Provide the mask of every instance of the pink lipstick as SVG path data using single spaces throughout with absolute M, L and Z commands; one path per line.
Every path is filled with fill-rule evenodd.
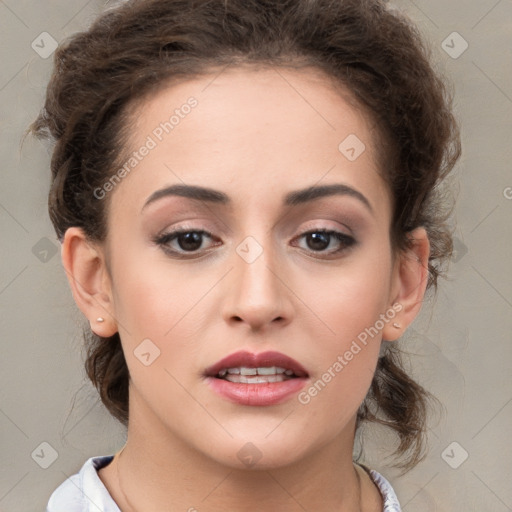
M 226 357 L 207 369 L 205 375 L 208 384 L 214 392 L 224 398 L 241 405 L 262 406 L 275 405 L 283 402 L 302 389 L 307 381 L 308 373 L 298 362 L 283 354 L 270 351 L 257 354 L 245 351 L 240 351 Z

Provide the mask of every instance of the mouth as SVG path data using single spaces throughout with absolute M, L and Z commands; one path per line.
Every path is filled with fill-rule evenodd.
M 221 360 L 206 370 L 204 375 L 212 390 L 220 396 L 238 404 L 247 405 L 273 405 L 284 401 L 304 386 L 309 375 L 302 365 L 293 359 L 283 354 L 276 352 L 265 352 L 258 354 L 242 351 L 233 354 Z
M 212 377 L 226 380 L 230 382 L 250 384 L 263 384 L 271 382 L 280 382 L 295 378 L 304 378 L 308 376 L 307 372 L 298 362 L 286 355 L 276 352 L 265 352 L 258 354 L 251 353 L 246 351 L 241 351 L 226 357 L 207 369 L 204 374 L 208 377 Z

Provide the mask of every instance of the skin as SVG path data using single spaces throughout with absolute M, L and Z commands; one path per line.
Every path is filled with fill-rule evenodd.
M 429 244 L 424 228 L 415 229 L 413 249 L 394 255 L 390 242 L 391 200 L 375 148 L 376 134 L 369 117 L 325 77 L 310 70 L 236 68 L 174 85 L 148 97 L 134 115 L 128 150 L 137 150 L 158 125 L 194 95 L 199 104 L 108 195 L 108 235 L 104 243 L 88 242 L 79 228 L 68 229 L 61 252 L 76 302 L 97 334 L 107 336 L 119 331 L 130 374 L 130 417 L 127 443 L 122 455 L 98 473 L 121 510 L 201 510 L 359 511 L 359 484 L 364 512 L 383 510 L 380 494 L 366 473 L 352 463 L 356 412 L 365 397 L 374 374 L 382 339 L 396 340 L 418 314 L 426 285 Z M 256 353 L 274 349 L 299 361 L 308 371 L 310 384 L 318 380 L 359 335 L 395 304 L 402 309 L 308 404 L 301 404 L 295 395 L 280 405 L 252 407 L 234 404 L 212 392 L 203 379 L 204 369 L 239 349 Z M 178 259 L 154 241 L 155 237 L 178 228 L 211 232 L 193 258 Z M 164 197 L 143 207 L 152 193 L 173 184 L 199 185 L 220 191 L 232 198 L 229 206 L 174 196 Z M 283 206 L 283 197 L 294 189 L 341 183 L 362 193 L 371 207 L 351 195 L 332 195 L 295 206 Z M 353 237 L 357 243 L 346 248 L 331 237 L 328 248 L 315 252 L 304 232 L 331 229 Z M 349 134 L 356 134 L 367 148 L 355 161 L 349 161 L 337 148 Z M 254 238 L 264 251 L 253 263 L 247 263 L 235 250 L 248 235 Z M 150 366 L 143 365 L 133 352 L 148 337 L 161 353 Z M 250 441 L 262 457 L 249 469 L 236 455 Z M 175 240 L 167 245 L 185 252 Z

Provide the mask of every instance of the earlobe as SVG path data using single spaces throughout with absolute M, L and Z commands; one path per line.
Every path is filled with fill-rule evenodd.
M 63 239 L 61 255 L 63 264 L 76 304 L 90 322 L 92 330 L 98 335 L 104 337 L 109 337 L 117 332 L 117 324 L 113 315 L 113 305 L 110 281 L 105 262 L 104 254 L 100 247 L 90 242 L 81 228 L 71 227 L 66 232 Z
M 409 232 L 408 237 L 411 241 L 410 247 L 399 255 L 393 278 L 393 293 L 391 304 L 397 313 L 393 322 L 387 324 L 383 330 L 383 340 L 393 341 L 399 338 L 413 321 L 421 308 L 428 280 L 428 266 L 430 250 L 430 244 L 426 230 L 421 227 Z

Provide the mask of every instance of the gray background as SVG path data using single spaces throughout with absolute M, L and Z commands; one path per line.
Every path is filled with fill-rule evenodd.
M 512 511 L 512 446 L 510 435 L 512 412 L 512 243 L 512 175 L 511 171 L 512 151 L 512 0 L 398 0 L 393 4 L 410 15 L 431 43 L 438 67 L 455 83 L 456 111 L 462 127 L 464 154 L 456 169 L 458 202 L 455 214 L 457 251 L 447 281 L 442 281 L 437 298 L 427 301 L 424 312 L 405 338 L 415 376 L 445 404 L 445 415 L 433 417 L 430 428 L 430 453 L 424 462 L 401 478 L 387 466 L 385 445 L 393 442 L 384 430 L 374 429 L 364 442 L 368 465 L 382 472 L 393 484 L 405 511 Z M 40 143 L 29 138 L 20 149 L 21 136 L 41 106 L 51 64 L 51 38 L 57 41 L 84 27 L 107 5 L 103 1 L 25 0 L 0 0 L 0 157 L 2 178 L 0 192 L 1 259 L 0 272 L 1 343 L 0 374 L 0 511 L 15 512 L 44 510 L 49 494 L 91 456 L 111 454 L 123 444 L 123 431 L 105 411 L 82 373 L 80 330 L 81 318 L 74 305 L 59 258 L 59 247 L 46 213 L 46 197 L 49 180 L 49 155 Z

